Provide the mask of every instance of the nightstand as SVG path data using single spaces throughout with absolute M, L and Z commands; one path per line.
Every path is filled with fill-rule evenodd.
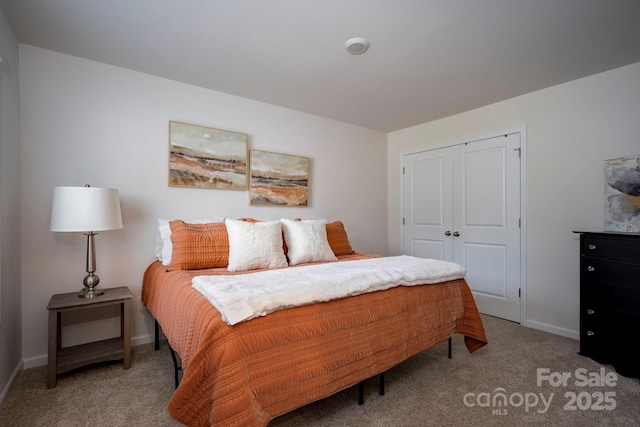
M 130 311 L 132 295 L 127 287 L 118 287 L 116 288 L 105 288 L 103 295 L 92 298 L 79 298 L 77 292 L 53 295 L 47 307 L 49 311 L 48 330 L 48 388 L 56 388 L 57 375 L 98 362 L 123 360 L 125 370 L 131 367 L 131 326 Z M 62 312 L 86 309 L 116 304 L 120 304 L 120 316 L 121 332 L 119 337 L 69 347 L 61 348 L 62 327 L 61 322 Z

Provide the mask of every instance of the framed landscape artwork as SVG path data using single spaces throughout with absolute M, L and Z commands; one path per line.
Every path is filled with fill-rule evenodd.
M 271 206 L 291 206 L 304 207 L 308 206 L 309 158 L 256 150 L 251 150 L 250 159 L 250 205 Z
M 169 126 L 170 143 L 169 164 L 169 185 L 174 186 L 247 191 L 247 180 L 247 166 L 248 136 L 245 134 L 178 122 L 170 121 Z
M 605 231 L 640 232 L 640 157 L 624 157 L 604 161 L 605 171 Z

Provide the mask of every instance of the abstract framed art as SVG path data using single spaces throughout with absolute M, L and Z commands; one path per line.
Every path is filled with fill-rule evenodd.
M 248 138 L 246 134 L 173 121 L 169 121 L 169 186 L 189 187 L 246 191 L 248 187 L 247 181 L 247 164 Z
M 605 231 L 617 231 L 637 233 L 640 232 L 640 157 L 624 157 L 604 161 L 605 171 Z
M 308 206 L 309 179 L 310 158 L 256 150 L 250 150 L 250 205 L 261 206 L 289 206 L 304 207 Z

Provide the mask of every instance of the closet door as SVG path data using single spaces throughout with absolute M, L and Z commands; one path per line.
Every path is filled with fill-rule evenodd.
M 467 269 L 466 279 L 473 293 L 479 309 L 482 313 L 520 322 L 520 159 L 519 155 L 520 134 L 509 135 L 403 156 L 403 254 L 457 262 Z
M 405 156 L 403 163 L 404 178 L 403 183 L 403 253 L 418 257 L 453 261 L 453 242 L 451 238 L 453 223 L 452 206 L 452 149 L 443 149 L 423 152 Z
M 480 312 L 520 323 L 520 151 L 520 134 L 512 134 L 453 147 L 453 229 L 453 261 L 462 265 L 467 269 L 466 279 L 473 293 Z

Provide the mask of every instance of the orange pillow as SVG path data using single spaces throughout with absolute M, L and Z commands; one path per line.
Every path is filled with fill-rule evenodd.
M 349 255 L 355 252 L 350 245 L 346 231 L 342 222 L 340 221 L 335 221 L 327 224 L 326 223 L 327 239 L 331 248 L 336 256 L 341 255 Z
M 169 271 L 202 269 L 227 266 L 229 258 L 229 242 L 227 230 L 224 222 L 201 224 L 188 224 L 181 220 L 174 220 L 169 223 L 171 229 L 172 253 L 171 261 L 167 269 Z
M 261 222 L 262 222 L 262 220 L 258 220 L 253 218 L 248 218 L 244 217 L 242 218 L 238 218 L 238 220 L 252 223 Z

